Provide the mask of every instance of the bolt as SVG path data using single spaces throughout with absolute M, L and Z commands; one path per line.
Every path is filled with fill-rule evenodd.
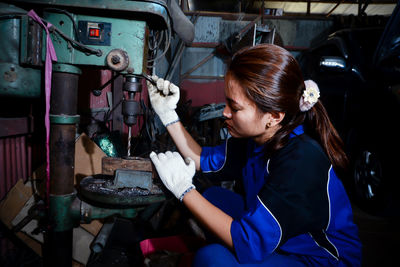
M 113 64 L 117 64 L 120 63 L 120 57 L 116 55 L 113 55 L 111 59 L 111 61 Z
M 102 93 L 102 91 L 100 90 L 93 90 L 92 92 L 94 96 L 100 96 Z

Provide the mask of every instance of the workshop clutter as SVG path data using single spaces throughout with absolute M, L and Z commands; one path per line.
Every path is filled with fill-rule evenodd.
M 0 203 L 0 219 L 8 228 L 16 231 L 16 236 L 20 239 L 37 254 L 42 256 L 43 232 L 39 223 L 40 212 L 43 212 L 44 203 L 37 202 L 38 197 L 42 192 L 45 179 L 45 171 L 43 167 L 36 170 L 33 174 L 31 179 L 24 183 L 21 179 L 15 184 Z M 106 155 L 101 149 L 84 134 L 77 138 L 75 145 L 75 185 L 81 179 L 86 176 L 102 172 L 101 159 Z M 73 229 L 73 253 L 72 257 L 75 262 L 76 266 L 87 263 L 91 252 L 90 245 L 102 227 L 102 223 L 98 220 L 94 220 L 89 224 L 83 224 Z

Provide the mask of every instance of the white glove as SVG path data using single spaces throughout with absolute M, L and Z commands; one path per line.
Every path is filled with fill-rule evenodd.
M 186 193 L 195 188 L 192 182 L 192 179 L 195 173 L 195 163 L 192 159 L 188 158 L 186 160 L 186 164 L 178 152 L 167 151 L 166 153 L 159 153 L 158 156 L 155 152 L 151 152 L 150 157 L 162 181 L 167 188 L 181 201 Z
M 152 78 L 157 84 L 157 86 L 155 86 L 147 80 L 147 85 L 151 104 L 154 110 L 160 118 L 165 127 L 176 122 L 180 120 L 175 110 L 180 97 L 180 92 L 178 87 L 169 81 L 159 78 L 155 75 L 153 75 Z

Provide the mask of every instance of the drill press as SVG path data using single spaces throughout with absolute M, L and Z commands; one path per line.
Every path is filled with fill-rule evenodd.
M 82 66 L 107 67 L 125 78 L 123 89 L 127 94 L 122 103 L 124 119 L 130 130 L 137 121 L 137 117 L 140 113 L 140 103 L 135 100 L 135 95 L 141 91 L 141 78 L 148 78 L 147 73 L 148 40 L 151 32 L 161 32 L 160 36 L 165 36 L 162 56 L 168 48 L 171 41 L 172 27 L 183 40 L 190 41 L 194 38 L 194 28 L 181 11 L 176 9 L 176 2 L 168 3 L 162 0 L 142 1 L 110 0 L 72 0 L 68 1 L 58 0 L 14 0 L 5 5 L 10 12 L 10 17 L 4 25 L 20 26 L 21 36 L 16 35 L 9 39 L 19 44 L 11 47 L 15 49 L 9 53 L 14 55 L 12 62 L 0 62 L 1 67 L 7 67 L 24 75 L 14 77 L 32 79 L 33 92 L 27 86 L 17 86 L 24 83 L 20 80 L 6 80 L 7 85 L 2 84 L 0 94 L 7 94 L 10 88 L 26 88 L 25 91 L 13 91 L 20 97 L 39 97 L 41 93 L 37 90 L 41 75 L 37 75 L 38 69 L 42 68 L 44 59 L 47 52 L 45 42 L 47 36 L 37 23 L 24 14 L 23 10 L 37 10 L 47 26 L 58 60 L 52 64 L 52 80 L 50 110 L 50 181 L 48 218 L 49 224 L 45 245 L 48 249 L 45 262 L 50 266 L 72 266 L 72 228 L 83 221 L 118 214 L 131 218 L 145 205 L 163 200 L 159 192 L 152 197 L 150 189 L 148 195 L 130 195 L 133 200 L 124 207 L 106 209 L 91 205 L 79 199 L 74 187 L 74 168 L 76 124 L 80 122 L 77 110 L 77 100 L 78 84 Z M 115 195 L 108 198 L 94 194 L 90 195 L 86 189 L 87 197 L 106 202 L 115 199 Z M 144 175 L 139 182 L 143 187 L 143 181 L 148 181 L 149 176 Z M 108 190 L 117 190 L 118 186 L 110 186 Z M 125 173 L 117 181 L 123 181 Z M 131 151 L 128 144 L 128 157 Z M 24 69 L 18 65 L 23 63 Z M 92 218 L 86 217 L 92 213 Z M 1 30 L 7 30 L 5 26 Z

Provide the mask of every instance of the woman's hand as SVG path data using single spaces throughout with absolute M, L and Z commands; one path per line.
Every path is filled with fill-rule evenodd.
M 186 164 L 179 153 L 167 151 L 164 155 L 164 153 L 155 154 L 157 153 L 151 151 L 150 158 L 155 166 L 160 177 L 165 186 L 179 199 L 184 203 L 197 219 L 223 241 L 229 248 L 233 248 L 233 244 L 230 230 L 233 219 L 228 215 L 205 199 L 195 188 L 195 187 L 192 183 L 192 179 L 195 173 L 195 164 L 193 160 L 187 157 Z
M 158 77 L 153 74 L 152 79 L 156 82 L 157 86 L 155 86 L 151 83 L 147 81 L 147 85 L 151 104 L 154 110 L 160 118 L 165 127 L 180 120 L 175 110 L 180 97 L 180 91 L 178 87 L 169 81 Z
M 167 151 L 166 153 L 159 153 L 158 156 L 155 152 L 151 152 L 150 157 L 162 181 L 167 188 L 180 200 L 182 200 L 185 194 L 196 187 L 192 184 L 192 179 L 195 173 L 195 163 L 192 159 L 188 158 L 186 160 L 186 164 L 178 152 Z

